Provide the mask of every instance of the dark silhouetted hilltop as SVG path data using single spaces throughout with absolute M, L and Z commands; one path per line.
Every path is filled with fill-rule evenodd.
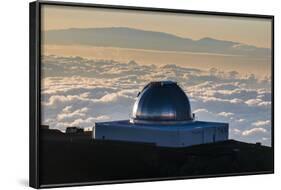
M 228 175 L 240 173 L 250 174 L 255 172 L 264 173 L 272 173 L 273 169 L 273 152 L 271 147 L 262 146 L 258 143 L 254 144 L 239 142 L 234 140 L 230 140 L 216 143 L 199 145 L 182 148 L 172 148 L 158 147 L 153 144 L 135 143 L 112 141 L 92 140 L 89 133 L 66 134 L 56 130 L 40 129 L 40 180 L 42 184 L 54 184 L 82 182 L 98 182 L 110 180 L 110 181 L 128 179 L 133 179 L 138 180 L 152 178 L 180 177 L 185 176 L 187 177 L 217 175 Z

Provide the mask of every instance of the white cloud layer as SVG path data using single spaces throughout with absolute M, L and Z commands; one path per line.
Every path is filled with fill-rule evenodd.
M 243 131 L 242 134 L 244 136 L 254 135 L 258 133 L 265 133 L 268 131 L 265 129 L 260 127 L 258 128 L 254 128 L 247 130 Z
M 253 123 L 252 124 L 252 125 L 257 127 L 266 126 L 270 126 L 271 125 L 271 121 L 269 120 L 265 120 L 267 121 L 257 121 Z
M 50 125 L 50 127 L 62 130 L 69 126 L 92 127 L 94 122 L 124 119 L 129 119 L 132 110 L 133 104 L 139 91 L 149 82 L 153 80 L 174 80 L 184 89 L 190 100 L 192 109 L 195 114 L 197 119 L 202 120 L 213 121 L 228 122 L 230 126 L 230 138 L 251 142 L 259 141 L 270 146 L 271 140 L 271 85 L 270 76 L 263 79 L 255 77 L 254 75 L 244 76 L 239 75 L 236 71 L 227 72 L 223 72 L 216 69 L 204 70 L 182 67 L 172 64 L 163 66 L 149 65 L 142 65 L 132 61 L 128 63 L 122 63 L 111 60 L 92 60 L 79 57 L 69 57 L 45 56 L 43 60 L 42 99 L 42 120 L 44 124 Z

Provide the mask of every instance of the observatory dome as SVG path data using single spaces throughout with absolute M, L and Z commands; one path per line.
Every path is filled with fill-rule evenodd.
M 133 112 L 131 122 L 136 123 L 144 123 L 157 122 L 164 123 L 188 121 L 194 120 L 191 111 L 190 103 L 188 98 L 184 91 L 178 86 L 176 82 L 170 81 L 157 81 L 155 82 L 151 82 L 144 87 L 142 91 L 138 95 L 138 97 L 135 103 L 133 108 Z

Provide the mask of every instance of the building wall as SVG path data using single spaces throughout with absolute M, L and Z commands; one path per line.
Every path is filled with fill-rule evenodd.
M 93 129 L 95 136 L 93 137 L 94 139 L 109 140 L 113 140 L 130 141 L 137 142 L 156 143 L 165 146 L 165 145 L 176 146 L 178 145 L 178 141 L 176 140 L 178 135 L 178 131 L 172 131 L 156 130 L 152 128 L 151 129 L 138 127 L 124 127 L 104 126 L 100 126 L 96 125 Z
M 227 140 L 228 138 L 228 125 L 222 125 L 218 126 L 206 127 L 192 129 L 187 131 L 185 130 L 179 131 L 180 137 L 179 136 L 180 141 L 179 145 L 182 146 L 189 146 L 199 144 L 211 143 L 221 141 Z
M 174 147 L 184 147 L 199 144 L 209 143 L 226 140 L 228 139 L 228 125 L 224 124 L 219 126 L 214 126 L 193 128 L 187 127 L 176 127 L 173 129 L 168 129 L 164 127 L 163 128 L 143 127 L 122 126 L 104 125 L 99 126 L 97 123 L 93 130 L 93 138 L 103 140 L 111 140 L 130 141 L 135 142 L 156 143 L 157 146 Z
M 216 128 L 216 141 L 223 141 L 228 139 L 229 137 L 229 125 L 227 124 Z
M 180 141 L 179 146 L 184 146 L 182 147 L 189 146 L 197 144 L 202 144 L 204 143 L 203 136 L 203 128 L 198 128 L 194 129 L 182 131 L 179 131 L 179 139 Z

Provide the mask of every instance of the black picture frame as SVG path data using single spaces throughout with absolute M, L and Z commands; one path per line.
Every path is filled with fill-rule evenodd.
M 272 103 L 271 110 L 272 126 L 271 133 L 272 141 L 271 139 L 272 153 L 272 157 L 274 160 L 274 15 L 247 14 L 241 13 L 216 12 L 208 11 L 200 11 L 176 9 L 142 7 L 107 5 L 100 4 L 78 3 L 47 1 L 36 1 L 30 3 L 29 8 L 29 28 L 30 32 L 29 51 L 30 62 L 29 69 L 29 83 L 30 87 L 29 92 L 30 93 L 29 100 L 29 154 L 29 183 L 31 187 L 36 188 L 62 187 L 87 185 L 110 184 L 118 183 L 139 182 L 182 179 L 203 178 L 244 175 L 263 174 L 270 174 L 274 173 L 274 165 L 272 171 L 252 172 L 248 172 L 244 173 L 215 175 L 197 176 L 170 177 L 166 178 L 141 179 L 135 180 L 122 180 L 110 181 L 79 183 L 57 184 L 40 184 L 40 152 L 39 129 L 41 122 L 41 110 L 40 101 L 41 97 L 40 93 L 41 85 L 40 83 L 41 79 L 41 25 L 41 7 L 45 5 L 70 6 L 79 7 L 87 7 L 111 9 L 125 10 L 142 11 L 173 13 L 182 13 L 200 15 L 208 15 L 227 16 L 247 18 L 262 18 L 271 20 L 272 41 L 271 42 L 271 54 L 271 79 L 272 83 L 271 90 L 272 88 L 271 99 Z

